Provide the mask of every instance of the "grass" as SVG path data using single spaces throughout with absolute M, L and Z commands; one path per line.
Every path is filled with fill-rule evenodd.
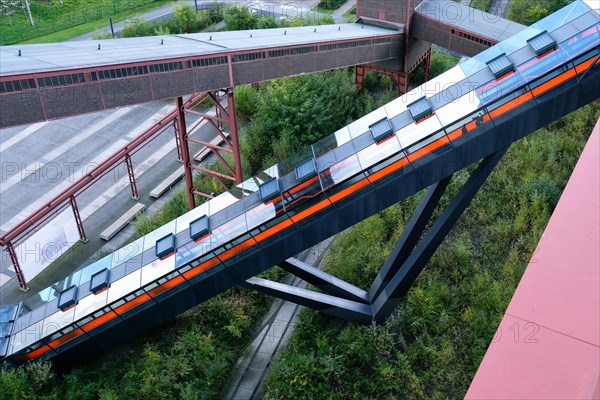
M 453 399 L 463 398 L 546 225 L 596 121 L 600 115 L 600 104 L 593 103 L 514 144 L 403 299 L 394 314 L 386 323 L 368 326 L 340 322 L 311 310 L 304 310 L 289 345 L 275 362 L 267 384 L 265 399 L 319 398 L 338 399 L 360 398 L 365 399 Z M 414 196 L 368 219 L 341 235 L 324 261 L 324 269 L 366 290 L 400 235 L 420 197 Z M 456 193 L 460 183 L 466 180 L 468 172 L 462 171 L 455 176 L 449 188 L 450 193 Z M 446 195 L 442 204 L 449 203 Z
M 344 17 L 348 22 L 353 23 L 356 21 L 356 7 L 354 7 L 344 14 Z
M 488 11 L 491 5 L 492 1 L 490 0 L 472 0 L 470 6 L 476 9 L 478 9 L 484 11 Z
M 65 0 L 62 7 L 57 4 L 38 2 L 31 3 L 31 7 L 36 26 L 31 27 L 22 13 L 11 18 L 13 26 L 10 26 L 8 18 L 4 16 L 0 17 L 0 44 L 57 42 L 69 39 L 108 25 L 108 16 L 111 15 L 114 23 L 130 18 L 138 14 L 155 8 L 173 1 L 174 0 L 116 0 L 112 1 L 106 0 L 92 0 L 88 1 L 76 0 Z

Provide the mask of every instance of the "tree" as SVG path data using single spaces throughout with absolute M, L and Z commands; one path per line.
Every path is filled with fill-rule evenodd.
M 144 19 L 137 19 L 133 21 L 128 23 L 127 23 L 121 31 L 121 37 L 133 37 L 150 36 L 154 35 L 154 31 L 155 27 L 152 23 Z
M 259 29 L 266 29 L 277 28 L 278 24 L 277 23 L 273 17 L 262 16 L 258 18 L 256 27 Z
M 224 17 L 225 25 L 226 30 L 247 30 L 256 28 L 257 24 L 257 19 L 255 15 L 246 7 L 236 7 L 238 6 L 232 8 L 227 11 Z
M 174 16 L 175 25 L 180 33 L 192 33 L 200 31 L 211 23 L 209 16 L 205 13 L 197 13 L 193 6 L 190 4 L 182 4 L 175 7 Z

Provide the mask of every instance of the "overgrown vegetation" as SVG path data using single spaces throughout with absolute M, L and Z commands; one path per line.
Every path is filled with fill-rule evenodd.
M 359 93 L 353 81 L 353 73 L 345 69 L 325 74 L 314 74 L 279 80 L 262 84 L 260 92 L 253 92 L 251 88 L 239 88 L 236 92 L 236 103 L 242 115 L 251 116 L 252 123 L 242 131 L 241 148 L 248 175 L 252 175 L 262 168 L 273 164 L 292 155 L 302 148 L 330 134 L 365 113 L 373 107 L 370 97 Z
M 0 399 L 71 399 L 75 400 L 96 399 L 214 399 L 222 396 L 235 363 L 243 351 L 260 316 L 264 314 L 271 301 L 268 297 L 240 289 L 233 289 L 202 304 L 131 343 L 123 345 L 93 362 L 64 374 L 54 374 L 50 363 L 36 363 L 13 370 L 0 372 Z M 360 94 L 353 88 L 354 76 L 347 70 L 298 77 L 262 84 L 258 92 L 249 87 L 240 87 L 236 93 L 238 106 L 250 123 L 264 122 L 263 110 L 283 93 L 289 93 L 280 99 L 279 107 L 270 111 L 269 116 L 280 121 L 292 118 L 288 115 L 295 105 L 307 113 L 319 113 L 323 111 L 310 105 L 344 101 L 344 105 L 330 118 L 320 119 L 311 135 L 325 135 L 339 125 L 370 110 L 374 104 L 367 93 Z M 154 216 L 141 216 L 136 223 L 136 237 L 146 234 L 187 211 L 187 197 L 180 191 Z M 300 129 L 297 125 L 305 121 L 299 118 L 289 129 L 282 125 L 283 132 L 272 141 L 282 143 L 273 147 L 281 150 L 280 156 L 284 157 L 297 148 L 284 146 Z M 199 189 L 204 192 L 218 194 L 224 189 L 214 180 L 209 178 Z M 276 267 L 266 272 L 268 279 L 278 279 L 282 276 Z M 269 160 L 278 161 L 274 154 L 266 154 L 264 164 Z M 350 97 L 342 100 L 335 88 Z M 219 164 L 212 167 L 223 173 L 224 167 Z M 240 93 L 245 93 L 248 99 L 242 101 Z M 303 137 L 306 142 L 315 138 Z
M 196 11 L 192 5 L 184 3 L 177 5 L 174 9 L 173 16 L 168 19 L 155 22 L 151 22 L 141 18 L 135 19 L 131 21 L 120 31 L 119 36 L 124 37 L 133 37 L 174 34 L 189 33 L 193 33 L 205 30 L 214 30 L 214 25 L 220 22 L 224 19 L 224 6 L 218 5 L 208 10 Z
M 275 363 L 267 385 L 266 399 L 326 398 L 330 399 L 369 398 L 441 399 L 463 398 L 513 293 L 532 254 L 593 126 L 600 115 L 600 107 L 596 102 L 514 144 L 508 153 L 402 301 L 393 317 L 381 325 L 364 326 L 343 323 L 310 310 L 304 310 L 288 347 Z M 415 196 L 364 221 L 340 236 L 323 263 L 327 271 L 366 290 L 383 263 L 419 201 Z M 449 191 L 454 194 L 467 175 L 463 172 L 456 175 Z
M 508 17 L 512 20 L 528 26 L 549 15 L 550 14 L 574 1 L 572 0 L 512 0 L 509 6 Z
M 347 0 L 322 0 L 318 3 L 317 7 L 320 8 L 327 10 L 336 10 L 343 5 L 346 1 Z
M 472 0 L 470 4 L 471 7 L 484 11 L 488 11 L 491 5 L 492 1 L 493 0 Z
M 301 26 L 309 24 L 330 24 L 334 22 L 332 16 L 323 16 L 317 19 L 307 19 L 299 17 L 289 19 L 285 18 L 277 20 L 270 16 L 258 16 L 246 7 L 240 6 L 226 7 L 222 5 L 218 5 L 208 10 L 196 12 L 193 6 L 189 4 L 181 4 L 176 7 L 172 18 L 162 21 L 152 22 L 142 19 L 135 19 L 128 23 L 120 33 L 120 37 L 133 37 L 197 32 L 204 31 L 217 31 L 217 23 L 224 21 L 223 30 L 229 31 L 236 30 L 267 29 L 271 28 Z M 110 38 L 105 35 L 99 34 L 98 39 Z
M 7 45 L 23 41 L 84 24 L 88 24 L 98 21 L 97 25 L 90 26 L 89 31 L 102 26 L 108 25 L 108 17 L 112 16 L 113 23 L 131 17 L 136 13 L 147 10 L 167 3 L 173 0 L 84 0 L 73 0 L 51 1 L 34 0 L 30 2 L 30 8 L 36 26 L 30 26 L 23 9 L 16 8 L 14 15 L 10 17 L 5 15 L 0 16 L 0 45 Z
M 268 297 L 239 289 L 232 289 L 179 316 L 168 324 L 151 332 L 129 344 L 121 346 L 89 365 L 75 368 L 71 372 L 61 375 L 53 373 L 50 362 L 36 363 L 0 373 L 0 400 L 35 399 L 55 400 L 138 399 L 142 400 L 169 399 L 215 399 L 221 396 L 233 367 L 251 335 L 254 323 L 267 309 L 270 304 Z M 278 279 L 278 271 L 270 270 L 268 279 Z

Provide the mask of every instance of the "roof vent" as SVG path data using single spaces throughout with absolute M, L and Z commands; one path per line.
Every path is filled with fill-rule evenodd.
M 276 197 L 280 194 L 280 189 L 279 182 L 277 178 L 272 178 L 259 186 L 260 197 L 262 201 L 268 201 Z
M 316 175 L 316 168 L 314 158 L 311 157 L 307 159 L 296 165 L 294 169 L 295 171 L 296 179 L 303 181 L 312 177 Z
M 413 118 L 413 120 L 418 121 L 434 113 L 429 102 L 426 97 L 423 97 L 418 100 L 408 105 L 407 107 L 410 113 Z
M 497 79 L 509 73 L 514 71 L 514 65 L 506 55 L 507 54 L 503 54 L 488 62 L 487 64 L 496 79 Z
M 110 269 L 106 268 L 92 275 L 90 282 L 90 291 L 95 294 L 97 294 L 108 288 L 109 280 L 109 270 Z
M 369 126 L 373 138 L 376 142 L 380 142 L 393 134 L 394 132 L 390 122 L 388 118 L 384 118 Z
M 160 260 L 167 256 L 174 252 L 175 248 L 175 237 L 173 233 L 171 233 L 157 240 L 155 246 L 155 254 Z
M 552 36 L 546 31 L 545 31 L 532 38 L 527 41 L 530 46 L 535 52 L 538 57 L 556 48 L 556 42 Z
M 77 285 L 73 285 L 68 288 L 60 292 L 57 305 L 61 311 L 66 311 L 76 305 L 77 303 L 76 299 L 77 295 Z
M 199 239 L 209 234 L 209 217 L 205 215 L 193 221 L 189 225 L 189 231 L 190 237 L 194 240 Z

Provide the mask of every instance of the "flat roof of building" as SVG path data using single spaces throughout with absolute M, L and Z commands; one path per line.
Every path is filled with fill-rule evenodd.
M 144 61 L 215 54 L 224 52 L 267 49 L 276 47 L 308 45 L 332 41 L 358 40 L 365 37 L 382 36 L 400 33 L 398 31 L 362 24 L 344 24 L 238 31 L 201 33 L 101 40 L 72 41 L 59 43 L 0 46 L 0 76 L 92 67 Z

